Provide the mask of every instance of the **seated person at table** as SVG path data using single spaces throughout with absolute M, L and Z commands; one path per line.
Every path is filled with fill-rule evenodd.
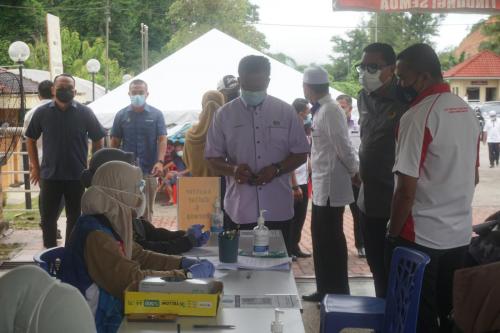
M 208 261 L 161 254 L 145 250 L 133 240 L 132 219 L 136 216 L 141 216 L 145 208 L 144 182 L 141 169 L 122 161 L 110 161 L 99 167 L 92 178 L 91 185 L 82 197 L 82 215 L 78 220 L 67 244 L 62 264 L 62 280 L 78 288 L 85 297 L 95 317 L 98 332 L 113 332 L 117 330 L 123 315 L 123 293 L 127 286 L 133 282 L 142 280 L 147 276 L 174 277 L 184 278 L 189 277 L 200 278 L 213 276 L 214 266 Z
M 198 225 L 192 226 L 187 232 L 182 230 L 176 231 L 172 231 L 162 228 L 157 228 L 147 220 L 134 217 L 133 222 L 134 240 L 145 249 L 166 254 L 179 254 L 189 251 L 193 247 L 203 246 L 209 240 L 209 232 L 202 233 L 202 228 Z M 98 168 L 105 163 L 111 161 L 122 161 L 130 164 L 134 164 L 134 154 L 113 148 L 104 148 L 94 154 L 89 163 L 89 169 L 85 170 L 82 175 L 82 182 L 86 188 L 90 187 L 93 175 Z

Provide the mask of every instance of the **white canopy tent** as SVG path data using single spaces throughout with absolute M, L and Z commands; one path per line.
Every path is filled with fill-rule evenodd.
M 219 80 L 225 75 L 231 74 L 237 76 L 237 70 L 240 59 L 248 55 L 266 55 L 217 30 L 213 29 L 132 79 L 143 79 L 148 84 L 149 92 L 148 104 L 160 109 L 164 113 L 166 124 L 179 124 L 196 121 L 201 108 L 202 95 L 209 90 L 215 89 Z M 291 104 L 295 98 L 303 97 L 302 84 L 302 73 L 269 57 L 271 64 L 271 81 L 269 86 L 268 93 Z M 93 110 L 101 123 L 106 128 L 111 128 L 115 114 L 130 103 L 128 95 L 128 83 L 125 83 L 89 105 Z M 331 89 L 334 98 L 342 93 Z

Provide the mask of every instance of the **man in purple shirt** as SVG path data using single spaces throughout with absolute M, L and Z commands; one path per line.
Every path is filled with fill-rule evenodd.
M 245 57 L 240 61 L 238 70 L 241 96 L 219 108 L 208 133 L 205 152 L 205 156 L 219 173 L 226 176 L 228 181 L 224 203 L 227 219 L 226 228 L 252 229 L 256 224 L 260 210 L 266 210 L 266 225 L 271 229 L 281 230 L 288 249 L 289 225 L 294 213 L 290 173 L 305 162 L 309 151 L 309 146 L 302 126 L 292 107 L 288 104 L 266 93 L 270 78 L 270 64 L 267 58 L 253 55 Z

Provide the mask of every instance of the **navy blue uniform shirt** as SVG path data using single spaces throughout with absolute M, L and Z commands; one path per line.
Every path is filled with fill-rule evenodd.
M 87 166 L 88 150 L 88 139 L 95 141 L 102 139 L 105 135 L 105 131 L 98 121 L 91 109 L 75 101 L 70 104 L 67 110 L 63 111 L 58 108 L 54 101 L 39 107 L 34 114 L 25 135 L 31 139 L 36 140 L 43 134 L 43 155 L 40 175 L 41 179 L 52 180 L 80 180 L 82 172 Z
M 165 122 L 163 115 L 161 111 L 147 104 L 146 104 L 143 112 L 134 112 L 130 105 L 118 112 L 115 117 L 111 131 L 111 136 L 116 137 L 121 139 L 121 149 L 128 152 L 133 152 L 138 160 L 138 164 L 145 175 L 151 173 L 153 166 L 158 160 L 158 137 L 163 136 L 167 134 Z

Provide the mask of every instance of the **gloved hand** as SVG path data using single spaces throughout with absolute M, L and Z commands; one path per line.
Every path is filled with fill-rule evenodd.
M 198 224 L 194 224 L 196 225 L 193 225 L 188 229 L 187 234 L 190 235 L 195 238 L 195 242 L 194 246 L 196 247 L 200 247 L 206 244 L 208 241 L 210 237 L 210 231 L 202 232 L 204 225 Z
M 208 278 L 213 277 L 213 276 L 215 269 L 214 265 L 209 261 L 204 259 L 199 262 L 199 263 L 195 264 L 188 268 L 188 271 L 191 272 L 193 278 Z
M 181 268 L 183 269 L 187 269 L 194 265 L 199 263 L 200 261 L 200 260 L 193 258 L 186 257 L 182 257 L 181 260 Z
M 200 224 L 193 224 L 188 228 L 187 233 L 188 235 L 192 235 L 196 238 L 199 238 L 203 232 L 204 225 Z

